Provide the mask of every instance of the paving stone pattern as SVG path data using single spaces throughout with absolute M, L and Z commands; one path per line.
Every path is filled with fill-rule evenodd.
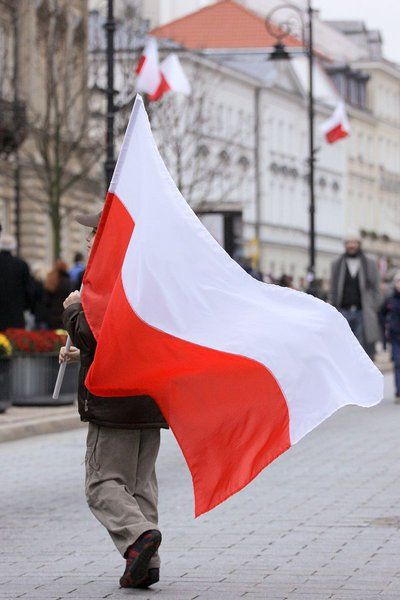
M 391 384 L 388 380 L 388 400 L 374 409 L 347 408 L 339 412 L 268 468 L 246 489 L 207 515 L 195 521 L 190 477 L 171 433 L 164 432 L 159 467 L 161 525 L 164 537 L 162 548 L 162 582 L 151 591 L 119 590 L 118 581 L 123 565 L 108 536 L 86 507 L 83 489 L 84 430 L 78 430 L 5 443 L 0 446 L 0 599 L 45 600 L 127 598 L 178 600 L 266 599 L 297 600 L 400 600 L 400 405 L 393 405 Z

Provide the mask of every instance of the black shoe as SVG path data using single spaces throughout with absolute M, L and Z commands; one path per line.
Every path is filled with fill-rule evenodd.
M 149 587 L 159 581 L 159 572 L 160 572 L 159 568 L 149 568 L 148 571 L 146 579 L 140 584 L 135 587 L 139 588 L 144 589 Z
M 150 530 L 145 532 L 137 539 L 135 543 L 130 546 L 126 554 L 126 567 L 123 575 L 120 580 L 120 585 L 125 588 L 136 587 L 144 583 L 148 576 L 149 571 L 148 566 L 152 556 L 156 553 L 161 542 L 162 537 L 160 531 L 156 530 Z

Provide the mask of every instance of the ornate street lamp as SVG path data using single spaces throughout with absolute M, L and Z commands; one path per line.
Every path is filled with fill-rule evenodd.
M 291 56 L 300 54 L 288 51 L 284 43 L 286 38 L 295 32 L 296 26 L 300 24 L 302 41 L 305 48 L 308 61 L 309 84 L 308 99 L 309 143 L 309 154 L 308 158 L 309 170 L 308 176 L 310 197 L 309 202 L 309 256 L 308 279 L 310 284 L 315 276 L 315 263 L 316 259 L 315 240 L 315 157 L 314 122 L 315 113 L 314 104 L 313 65 L 314 61 L 313 46 L 313 10 L 311 0 L 307 1 L 307 19 L 304 12 L 296 5 L 290 3 L 277 6 L 267 15 L 266 22 L 267 29 L 273 38 L 277 40 L 269 60 L 289 60 Z M 284 16 L 281 22 L 276 18 L 278 13 L 284 11 Z

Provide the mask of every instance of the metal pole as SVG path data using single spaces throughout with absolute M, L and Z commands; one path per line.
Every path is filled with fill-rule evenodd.
M 309 216 L 309 283 L 315 278 L 316 251 L 315 246 L 315 156 L 314 133 L 314 117 L 315 113 L 314 104 L 314 96 L 313 65 L 314 61 L 313 52 L 313 12 L 311 0 L 308 0 L 308 6 L 307 10 L 308 14 L 308 55 L 309 77 L 308 107 L 309 125 L 309 187 L 310 193 Z
M 14 37 L 13 52 L 13 111 L 14 122 L 16 129 L 15 134 L 18 138 L 19 134 L 18 126 L 20 126 L 19 113 L 19 38 L 18 15 L 18 7 L 16 2 L 13 8 L 13 35 Z M 19 257 L 21 250 L 21 205 L 20 166 L 19 141 L 17 138 L 16 148 L 14 154 L 14 198 L 15 220 L 15 228 L 17 248 L 17 254 Z
M 116 27 L 114 16 L 114 4 L 113 0 L 108 0 L 107 20 L 104 25 L 107 39 L 107 47 L 106 51 L 107 59 L 107 90 L 106 88 L 107 104 L 106 131 L 106 152 L 105 169 L 106 189 L 108 190 L 114 170 L 115 164 L 114 135 L 114 119 L 115 111 L 114 96 L 115 92 L 114 87 L 114 35 Z
M 257 246 L 256 250 L 257 256 L 256 264 L 254 265 L 258 270 L 260 266 L 260 257 L 261 249 L 260 232 L 261 210 L 261 197 L 260 174 L 260 94 L 261 90 L 260 87 L 255 87 L 255 115 L 254 124 L 255 150 L 254 154 L 255 168 L 255 229 L 254 234 Z

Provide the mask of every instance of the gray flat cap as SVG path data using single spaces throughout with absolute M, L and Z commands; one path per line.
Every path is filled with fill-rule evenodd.
M 97 228 L 101 218 L 102 213 L 101 211 L 97 213 L 85 214 L 79 214 L 75 216 L 75 221 L 82 225 L 86 227 L 95 228 Z

